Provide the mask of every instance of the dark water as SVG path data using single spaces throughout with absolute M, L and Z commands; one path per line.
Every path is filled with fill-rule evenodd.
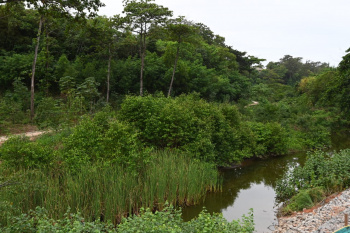
M 254 159 L 243 162 L 242 166 L 234 169 L 227 169 L 221 171 L 224 178 L 223 187 L 223 191 L 219 193 L 208 193 L 203 204 L 184 208 L 183 211 L 183 219 L 189 220 L 197 216 L 204 206 L 210 213 L 222 213 L 225 218 L 230 221 L 240 218 L 243 214 L 247 214 L 250 208 L 253 208 L 254 214 L 255 228 L 257 233 L 270 232 L 274 229 L 273 225 L 277 223 L 276 214 L 276 210 L 275 193 L 274 189 L 276 184 L 277 179 L 281 178 L 287 171 L 300 164 L 303 164 L 306 158 L 306 152 L 277 157 L 266 159 Z M 335 135 L 332 140 L 333 145 L 331 150 L 338 150 L 344 148 L 350 148 L 350 142 L 349 137 L 343 135 L 339 136 Z

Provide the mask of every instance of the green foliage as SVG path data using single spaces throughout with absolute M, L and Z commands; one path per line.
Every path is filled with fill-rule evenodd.
M 22 123 L 25 122 L 26 116 L 26 115 L 22 110 L 22 105 L 19 103 L 15 101 L 8 98 L 2 98 L 4 99 L 0 99 L 0 121 L 8 122 L 14 124 Z
M 330 128 L 331 120 L 330 121 L 331 114 L 322 110 L 317 110 L 309 114 L 307 113 L 300 116 L 296 119 L 296 123 L 300 131 L 303 132 L 302 138 L 307 148 L 315 148 L 325 146 L 330 146 L 330 132 L 331 132 Z
M 222 165 L 241 160 L 246 155 L 241 154 L 241 150 L 248 146 L 242 139 L 240 128 L 240 116 L 236 108 L 231 105 L 222 105 L 210 104 L 200 99 L 195 95 L 184 95 L 174 99 L 162 97 L 158 97 L 146 96 L 142 98 L 130 96 L 126 98 L 122 105 L 118 115 L 120 119 L 134 125 L 139 131 L 139 139 L 144 143 L 149 146 L 157 148 L 177 148 L 182 150 L 191 152 L 193 156 L 202 160 Z
M 136 216 L 125 219 L 123 221 L 118 227 L 118 231 L 123 232 L 214 232 L 247 232 L 254 232 L 254 225 L 252 212 L 250 212 L 248 217 L 244 216 L 242 217 L 242 221 L 238 220 L 239 221 L 233 220 L 232 222 L 228 222 L 221 214 L 215 214 L 211 215 L 204 210 L 200 213 L 198 217 L 188 222 L 184 222 L 181 218 L 181 211 L 178 211 L 171 207 L 167 207 L 164 211 L 152 213 L 149 209 L 145 210 L 142 210 L 140 216 Z
M 129 217 L 116 227 L 109 222 L 105 223 L 100 221 L 88 222 L 78 213 L 77 214 L 71 213 L 69 209 L 62 218 L 56 220 L 49 217 L 46 209 L 38 207 L 34 211 L 30 211 L 29 214 L 23 214 L 17 217 L 10 218 L 11 225 L 1 228 L 2 232 L 7 233 L 24 232 L 28 233 L 35 232 L 119 232 L 202 232 L 231 232 L 250 233 L 254 232 L 254 225 L 252 212 L 250 212 L 248 217 L 243 216 L 241 220 L 234 220 L 231 222 L 227 222 L 222 215 L 217 214 L 211 215 L 204 210 L 200 213 L 199 217 L 189 222 L 184 222 L 181 217 L 181 211 L 176 210 L 171 206 L 159 212 L 152 213 L 150 209 L 146 210 L 142 209 L 140 215 Z
M 86 100 L 90 101 L 94 101 L 94 100 L 99 94 L 97 88 L 99 85 L 99 83 L 95 81 L 95 78 L 91 77 L 87 78 L 86 78 L 84 82 L 77 87 L 77 94 L 83 96 Z
M 283 208 L 282 212 L 285 214 L 289 214 L 295 211 L 300 211 L 304 209 L 305 208 L 310 208 L 321 201 L 325 198 L 325 194 L 322 188 L 318 187 L 309 189 L 305 190 L 302 190 L 288 201 L 288 205 Z
M 248 122 L 248 127 L 252 130 L 255 144 L 253 144 L 253 148 L 252 150 L 254 155 L 259 156 L 270 155 L 268 154 L 275 155 L 279 155 L 287 153 L 287 136 L 285 131 L 280 124 L 276 123 L 266 123 Z
M 137 131 L 128 124 L 113 119 L 113 112 L 106 110 L 98 113 L 92 118 L 88 116 L 84 117 L 77 126 L 73 129 L 71 134 L 64 141 L 64 145 L 63 156 L 66 163 L 73 167 L 78 167 L 82 164 L 100 161 L 106 161 L 116 162 L 119 164 L 123 164 L 133 170 L 137 168 L 142 168 L 145 160 L 142 145 L 139 141 Z
M 59 84 L 61 93 L 66 94 L 70 93 L 71 92 L 75 89 L 76 85 L 75 80 L 73 77 L 69 76 L 64 76 L 59 79 Z
M 16 54 L 15 52 L 15 54 L 7 56 L 0 56 L 1 57 L 0 68 L 0 79 L 1 87 L 0 89 L 5 90 L 3 88 L 11 86 L 11 85 L 15 79 L 19 78 L 23 79 L 27 78 L 30 74 L 31 70 L 31 64 L 33 60 L 33 55 L 31 54 Z
M 337 153 L 333 152 L 330 154 L 324 152 L 318 151 L 309 154 L 306 162 L 304 166 L 294 168 L 292 172 L 288 173 L 280 180 L 278 182 L 276 190 L 278 198 L 282 199 L 289 198 L 299 192 L 300 190 L 309 189 L 313 187 L 322 187 L 327 194 L 344 189 L 350 185 L 350 168 L 349 170 L 350 163 L 349 150 L 344 150 Z
M 90 221 L 102 217 L 115 223 L 120 221 L 123 215 L 137 213 L 141 207 L 162 210 L 167 200 L 171 204 L 178 206 L 194 204 L 200 202 L 207 191 L 215 191 L 220 189 L 221 185 L 217 169 L 212 165 L 193 160 L 185 154 L 173 151 L 151 153 L 151 159 L 143 168 L 142 172 L 136 173 L 120 165 L 105 163 L 86 164 L 79 167 L 79 172 L 73 171 L 64 166 L 64 162 L 58 161 L 50 169 L 32 170 L 19 170 L 15 172 L 11 169 L 2 166 L 1 171 L 5 178 L 16 181 L 15 185 L 8 186 L 1 189 L 0 198 L 3 202 L 12 203 L 14 214 L 25 213 L 37 206 L 45 207 L 48 211 L 48 215 L 55 218 L 61 218 L 69 206 L 75 211 L 79 210 L 84 218 Z M 46 138 L 41 144 L 51 145 L 55 143 Z M 1 216 L 0 222 L 5 224 L 8 216 Z M 0 177 L 0 184 L 4 177 Z
M 43 98 L 39 103 L 37 108 L 37 112 L 35 118 L 36 123 L 38 124 L 40 128 L 49 128 L 58 129 L 63 118 L 62 115 L 62 109 L 60 105 L 60 101 L 56 100 L 51 97 L 47 98 Z
M 19 216 L 13 217 L 9 220 L 10 224 L 6 227 L 2 228 L 2 232 L 7 233 L 23 232 L 27 233 L 44 232 L 117 232 L 114 225 L 110 223 L 105 223 L 97 221 L 93 222 L 85 222 L 79 213 L 75 214 L 70 212 L 69 208 L 65 214 L 64 218 L 56 220 L 53 219 L 48 216 L 48 211 L 40 207 L 36 207 L 35 210 L 31 210 L 28 214 L 23 214 Z
M 45 147 L 41 147 L 39 143 L 31 143 L 27 137 L 15 136 L 6 141 L 0 148 L 0 158 L 6 166 L 7 165 L 18 168 L 30 168 L 43 167 L 48 165 L 52 159 L 52 155 L 53 151 L 49 148 Z

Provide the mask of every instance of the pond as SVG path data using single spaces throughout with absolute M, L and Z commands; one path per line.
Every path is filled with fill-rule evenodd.
M 255 231 L 261 233 L 274 231 L 274 226 L 277 222 L 276 213 L 278 203 L 275 202 L 275 190 L 276 181 L 296 165 L 303 164 L 306 158 L 306 152 L 301 152 L 282 156 L 265 159 L 250 159 L 243 162 L 241 166 L 233 169 L 225 169 L 221 170 L 224 179 L 222 192 L 216 193 L 208 193 L 205 198 L 204 202 L 200 205 L 187 207 L 183 209 L 183 216 L 184 220 L 189 220 L 197 216 L 204 206 L 210 213 L 222 213 L 225 218 L 230 221 L 241 218 L 242 215 L 248 213 L 250 208 L 253 208 L 254 213 Z M 348 136 L 340 135 L 336 135 L 332 137 L 332 146 L 331 150 L 338 150 L 344 148 L 350 148 L 350 141 Z

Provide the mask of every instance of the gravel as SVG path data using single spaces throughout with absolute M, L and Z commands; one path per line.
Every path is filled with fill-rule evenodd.
M 350 188 L 349 190 L 344 191 L 324 205 L 318 208 L 308 211 L 299 212 L 291 216 L 287 217 L 282 217 L 278 219 L 278 224 L 275 228 L 275 233 L 302 233 L 306 232 L 323 233 L 331 233 L 343 227 L 344 227 L 345 214 L 350 214 Z

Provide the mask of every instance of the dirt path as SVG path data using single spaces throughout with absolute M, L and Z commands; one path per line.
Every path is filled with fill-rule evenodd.
M 0 145 L 1 145 L 12 136 L 16 136 L 21 135 L 26 136 L 30 138 L 30 140 L 32 140 L 36 137 L 45 133 L 50 132 L 48 131 L 33 131 L 29 132 L 17 134 L 14 134 L 10 136 L 1 136 L 0 139 Z
M 254 106 L 259 104 L 260 103 L 256 101 L 252 101 L 252 103 L 244 107 Z

